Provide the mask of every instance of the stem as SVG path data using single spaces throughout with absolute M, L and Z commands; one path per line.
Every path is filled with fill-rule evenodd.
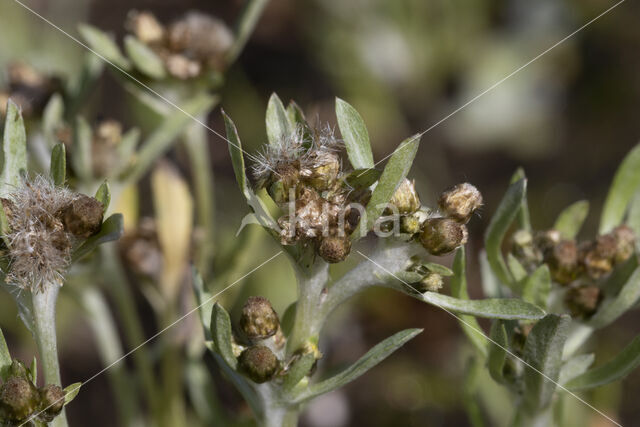
M 35 328 L 35 337 L 42 367 L 45 384 L 54 384 L 62 387 L 61 381 L 57 349 L 56 327 L 55 324 L 56 302 L 60 286 L 58 283 L 45 283 L 41 292 L 32 292 L 33 313 Z M 65 427 L 68 425 L 64 408 L 61 413 L 55 418 L 51 424 L 54 427 Z
M 233 44 L 227 53 L 226 60 L 227 66 L 233 64 L 243 49 L 254 29 L 261 15 L 269 0 L 249 0 L 238 21 L 236 26 L 235 39 Z

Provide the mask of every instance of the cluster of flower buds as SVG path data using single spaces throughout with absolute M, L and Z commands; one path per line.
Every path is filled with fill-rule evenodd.
M 7 74 L 8 80 L 6 89 L 0 89 L 0 115 L 6 115 L 5 110 L 9 97 L 20 107 L 24 117 L 32 117 L 41 113 L 49 99 L 61 86 L 59 79 L 48 76 L 36 70 L 27 64 L 22 62 L 16 62 L 9 65 Z
M 0 425 L 17 426 L 32 422 L 39 421 L 43 423 L 50 423 L 62 410 L 65 403 L 65 391 L 57 385 L 49 385 L 39 388 L 35 386 L 30 375 L 25 367 L 21 362 L 14 360 L 10 366 L 7 378 L 0 386 Z
M 607 234 L 599 235 L 593 240 L 578 243 L 573 239 L 562 238 L 561 233 L 556 230 L 549 230 L 533 234 L 525 230 L 521 230 L 515 233 L 513 238 L 512 253 L 529 272 L 543 263 L 548 265 L 553 280 L 560 285 L 569 286 L 565 299 L 566 305 L 575 317 L 588 317 L 595 312 L 599 303 L 602 299 L 602 293 L 598 283 L 602 278 L 606 276 L 617 266 L 629 259 L 635 252 L 636 236 L 632 229 L 626 225 L 620 225 Z
M 57 187 L 47 178 L 39 176 L 32 180 L 26 181 L 6 198 L 0 199 L 8 224 L 9 230 L 5 237 L 9 243 L 7 253 L 10 261 L 7 281 L 34 292 L 40 290 L 45 283 L 61 283 L 62 274 L 68 267 L 73 244 L 98 232 L 102 224 L 104 207 L 101 202 L 91 197 L 71 191 L 62 187 Z
M 233 43 L 234 38 L 233 34 L 224 22 L 214 17 L 193 11 L 188 13 L 182 18 L 166 26 L 159 22 L 150 11 L 130 11 L 126 26 L 127 30 L 134 34 L 137 39 L 148 46 L 162 59 L 169 74 L 179 79 L 186 79 L 198 77 L 206 69 L 220 71 L 225 65 L 225 55 Z

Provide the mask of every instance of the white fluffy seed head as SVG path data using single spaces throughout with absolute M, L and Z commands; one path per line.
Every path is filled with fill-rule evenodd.
M 74 237 L 64 229 L 63 223 L 59 216 L 62 209 L 70 204 L 75 198 L 74 193 L 65 188 L 57 187 L 45 176 L 37 176 L 31 180 L 26 180 L 6 198 L 2 200 L 10 229 L 5 237 L 9 244 L 8 252 L 9 266 L 6 281 L 10 283 L 33 292 L 41 291 L 46 284 L 51 283 L 62 284 L 63 275 L 70 263 L 71 247 Z

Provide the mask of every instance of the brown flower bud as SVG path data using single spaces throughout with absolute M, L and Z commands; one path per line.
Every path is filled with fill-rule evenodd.
M 201 71 L 201 64 L 180 54 L 170 54 L 165 59 L 165 65 L 169 74 L 179 79 L 184 80 L 198 76 Z
M 546 231 L 540 232 L 535 235 L 534 242 L 535 246 L 540 250 L 542 254 L 546 257 L 561 240 L 561 235 L 559 231 L 551 229 Z
M 270 303 L 266 298 L 253 296 L 248 298 L 242 309 L 242 313 L 240 319 L 240 328 L 244 335 L 251 341 L 265 339 L 275 335 L 279 327 L 279 320 L 277 315 Z
M 131 32 L 142 42 L 146 44 L 157 44 L 162 42 L 165 37 L 165 29 L 152 13 L 147 11 L 140 11 L 132 10 L 128 15 L 125 27 Z
M 422 223 L 426 220 L 426 215 L 419 211 L 409 215 L 405 215 L 400 218 L 400 231 L 403 233 L 414 234 L 419 233 L 422 227 Z
M 78 237 L 87 238 L 100 230 L 102 224 L 103 214 L 103 204 L 94 198 L 84 195 L 79 195 L 61 211 L 61 215 L 64 225 L 65 230 Z
M 468 183 L 461 183 L 443 192 L 439 199 L 439 205 L 440 209 L 444 215 L 463 223 L 467 223 L 472 215 L 482 204 L 482 196 L 475 186 Z
M 431 218 L 424 223 L 422 231 L 419 237 L 421 245 L 430 253 L 434 255 L 443 255 L 453 251 L 467 242 L 468 234 L 466 226 L 452 219 L 446 218 Z
M 567 284 L 573 281 L 577 277 L 579 269 L 578 256 L 578 249 L 575 241 L 571 240 L 562 240 L 547 251 L 547 255 L 545 259 L 549 266 L 552 278 L 557 282 L 561 284 Z
M 569 288 L 565 296 L 565 303 L 573 317 L 577 317 L 586 318 L 592 316 L 597 310 L 598 306 L 601 301 L 603 296 L 600 289 L 594 285 L 581 285 Z
M 420 207 L 420 200 L 415 188 L 415 182 L 405 178 L 400 185 L 392 197 L 389 203 L 395 206 L 399 214 L 408 214 L 416 212 Z M 393 213 L 390 209 L 386 210 L 387 214 Z
M 263 383 L 273 378 L 279 369 L 280 363 L 277 357 L 268 347 L 259 345 L 245 349 L 240 355 L 238 361 L 240 371 L 253 381 L 257 383 Z
M 349 255 L 351 248 L 351 242 L 348 237 L 329 236 L 323 237 L 318 248 L 317 252 L 319 256 L 329 263 L 337 263 L 343 261 Z
M 599 279 L 610 272 L 613 267 L 613 263 L 616 255 L 618 242 L 612 234 L 599 235 L 594 242 L 585 243 L 581 248 L 580 255 L 580 259 L 589 277 L 593 279 Z
M 535 269 L 543 260 L 543 255 L 539 248 L 534 244 L 534 240 L 531 232 L 524 230 L 518 230 L 513 234 L 511 252 L 526 269 Z
M 437 273 L 428 273 L 418 284 L 416 288 L 418 291 L 423 293 L 428 291 L 433 292 L 438 292 L 443 286 L 443 279 L 441 275 Z
M 40 391 L 40 411 L 42 411 L 39 416 L 44 422 L 51 422 L 62 411 L 65 401 L 65 391 L 59 386 L 50 384 L 43 387 Z
M 318 191 L 322 191 L 329 190 L 336 182 L 341 167 L 338 155 L 332 152 L 323 152 L 310 153 L 313 158 L 309 159 L 311 166 L 300 171 L 300 174 L 306 183 Z
M 614 258 L 614 262 L 617 264 L 624 262 L 632 256 L 635 251 L 636 236 L 633 230 L 628 226 L 623 224 L 615 228 L 611 233 L 617 241 L 616 252 Z
M 170 50 L 183 52 L 200 61 L 207 63 L 214 68 L 219 69 L 223 64 L 223 55 L 232 45 L 234 38 L 233 34 L 223 21 L 213 17 L 197 12 L 190 12 L 183 18 L 170 25 L 168 31 L 168 38 Z
M 0 405 L 9 420 L 15 422 L 20 422 L 24 421 L 33 413 L 37 406 L 38 395 L 35 386 L 27 379 L 23 377 L 11 377 L 0 387 Z

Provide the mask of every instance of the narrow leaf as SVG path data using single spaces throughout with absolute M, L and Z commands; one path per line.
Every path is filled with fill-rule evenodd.
M 516 217 L 526 194 L 526 180 L 522 179 L 510 185 L 492 218 L 485 234 L 485 246 L 489 263 L 494 273 L 502 283 L 509 286 L 513 286 L 514 281 L 512 276 L 508 269 L 501 252 L 502 248 L 502 243 L 506 233 Z
M 557 218 L 553 228 L 558 231 L 564 239 L 574 239 L 579 232 L 589 212 L 589 201 L 584 200 L 573 203 L 562 211 Z
M 599 234 L 604 234 L 610 231 L 622 222 L 628 206 L 640 186 L 640 144 L 637 144 L 625 157 L 618 169 L 615 175 L 603 208 L 599 230 Z
M 210 341 L 212 340 L 211 333 L 212 304 L 208 304 L 213 298 L 212 294 L 205 289 L 203 280 L 201 275 L 195 267 L 192 267 L 192 285 L 195 293 L 200 319 L 204 329 L 205 340 Z
M 357 361 L 352 365 L 340 373 L 328 379 L 312 385 L 306 390 L 295 397 L 294 402 L 299 403 L 309 400 L 314 397 L 330 392 L 339 388 L 354 380 L 375 366 L 422 331 L 421 329 L 409 329 L 399 332 L 376 345 Z
M 136 128 L 131 129 L 123 135 L 120 144 L 118 144 L 117 149 L 119 160 L 121 165 L 119 170 L 122 170 L 129 166 L 132 163 L 135 150 L 136 150 L 140 137 L 140 130 Z
M 66 152 L 65 147 L 63 143 L 58 143 L 53 147 L 51 156 L 50 171 L 50 175 L 53 181 L 56 186 L 63 186 L 65 182 L 66 174 Z
M 61 124 L 64 118 L 64 103 L 61 95 L 57 93 L 52 96 L 43 110 L 42 121 L 42 127 L 43 133 L 48 142 L 48 146 L 51 147 L 57 142 L 56 139 L 55 132 Z
M 363 120 L 355 108 L 340 98 L 336 98 L 336 114 L 339 128 L 343 138 L 349 159 L 354 169 L 366 169 L 374 167 L 373 157 L 368 132 Z
M 365 235 L 370 230 L 381 215 L 394 194 L 402 182 L 406 177 L 411 167 L 419 145 L 420 139 L 420 135 L 415 135 L 402 142 L 392 155 L 387 163 L 369 202 L 366 207 L 365 216 L 351 236 L 352 240 L 356 240 Z
M 640 298 L 640 267 L 636 269 L 622 288 L 617 296 L 610 298 L 606 298 L 601 304 L 595 315 L 590 319 L 588 323 L 595 328 L 602 328 L 610 324 L 632 307 Z
M 106 213 L 110 204 L 111 196 L 109 183 L 106 179 L 100 186 L 97 190 L 95 195 L 95 199 L 102 203 L 103 207 L 103 213 Z
M 507 263 L 510 271 L 515 281 L 518 282 L 526 278 L 528 274 L 526 270 L 514 255 L 508 252 L 507 257 Z
M 504 298 L 492 299 L 468 300 L 462 300 L 445 295 L 432 292 L 426 292 L 420 297 L 415 297 L 425 302 L 455 313 L 472 315 L 477 317 L 510 320 L 536 320 L 544 317 L 545 312 L 539 308 L 533 305 L 518 299 L 508 299 Z
M 65 399 L 64 406 L 68 405 L 71 401 L 73 401 L 80 391 L 82 384 L 81 382 L 77 382 L 70 385 L 64 388 L 65 395 Z
M 161 59 L 157 56 L 155 52 L 146 45 L 136 39 L 136 38 L 128 34 L 124 40 L 126 52 L 136 68 L 145 75 L 154 79 L 163 79 L 166 75 L 165 67 Z
M 92 131 L 91 127 L 83 117 L 77 117 L 74 132 L 74 143 L 72 147 L 72 155 L 71 159 L 74 172 L 82 181 L 87 182 L 91 181 L 93 177 L 92 152 Z
M 93 26 L 86 24 L 79 24 L 78 29 L 82 37 L 87 43 L 91 49 L 108 61 L 125 70 L 130 69 L 130 63 L 124 56 L 117 45 L 112 39 L 112 38 L 101 30 Z
M 291 135 L 295 128 L 292 122 L 291 122 L 282 102 L 277 94 L 273 93 L 269 100 L 266 113 L 266 128 L 268 140 L 271 145 L 278 144 Z
M 120 238 L 123 232 L 123 218 L 121 214 L 113 214 L 103 222 L 100 232 L 86 240 L 77 248 L 72 252 L 72 261 L 74 262 L 89 254 L 91 252 L 99 245 L 107 242 L 116 240 Z
M 594 363 L 595 356 L 592 352 L 588 354 L 583 354 L 575 356 L 565 362 L 561 369 L 558 382 L 561 384 L 565 384 L 575 378 L 581 375 Z
M 2 380 L 6 380 L 6 375 L 12 363 L 12 359 L 4 336 L 1 329 L 0 332 L 0 377 Z
M 551 291 L 551 279 L 548 266 L 546 264 L 539 267 L 531 274 L 525 278 L 521 287 L 522 289 L 522 296 L 523 300 L 542 308 L 546 308 L 549 294 Z
M 223 307 L 216 303 L 213 308 L 211 318 L 211 334 L 217 351 L 227 364 L 234 370 L 237 368 L 237 359 L 233 353 L 232 344 L 232 334 L 231 323 L 229 315 Z
M 382 172 L 376 169 L 370 168 L 372 169 L 357 169 L 351 172 L 344 178 L 344 182 L 350 187 L 357 190 L 360 189 L 364 189 L 368 188 L 376 182 L 381 176 Z
M 525 389 L 524 394 L 524 404 L 530 413 L 536 413 L 550 404 L 558 379 L 562 362 L 562 354 L 567 335 L 567 328 L 570 322 L 570 317 L 550 314 L 535 324 L 528 336 L 525 346 L 523 360 L 529 365 L 525 365 L 524 380 Z
M 1 160 L 2 170 L 0 186 L 0 196 L 3 197 L 10 193 L 21 184 L 22 175 L 26 174 L 27 168 L 26 141 L 26 137 L 23 119 L 20 109 L 12 100 L 8 100 L 2 145 Z
M 429 262 L 422 265 L 425 268 L 430 271 L 430 272 L 439 274 L 446 277 L 455 275 L 454 274 L 454 272 L 450 269 L 443 265 Z
M 588 371 L 581 375 L 576 377 L 567 383 L 566 386 L 570 391 L 577 391 L 589 389 L 605 385 L 623 378 L 629 374 L 640 365 L 640 337 L 637 337 L 617 355 L 607 363 Z
M 530 215 L 528 206 L 528 202 L 525 194 L 521 202 L 520 207 L 518 211 L 517 218 L 518 228 L 526 230 L 531 231 Z M 526 181 L 526 176 L 523 168 L 519 167 L 511 178 L 510 185 L 520 180 L 525 179 Z
M 290 367 L 287 373 L 284 378 L 283 388 L 286 392 L 293 390 L 296 385 L 309 373 L 314 364 L 316 359 L 312 353 L 308 353 L 296 360 Z
M 488 346 L 488 359 L 487 363 L 491 377 L 498 383 L 503 383 L 504 379 L 503 372 L 507 354 L 505 349 L 508 345 L 507 338 L 507 334 L 503 321 L 497 320 L 492 323 L 490 334 L 491 341 Z

